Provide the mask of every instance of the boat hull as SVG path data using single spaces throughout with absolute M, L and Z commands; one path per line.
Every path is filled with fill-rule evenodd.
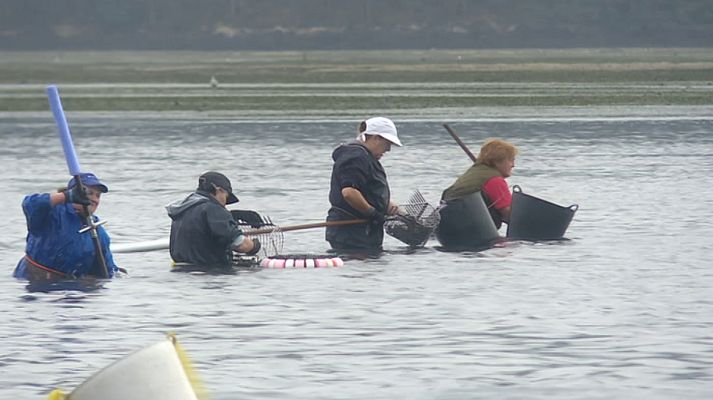
M 142 400 L 197 400 L 197 397 L 179 357 L 176 348 L 171 340 L 165 340 L 140 350 L 121 359 L 101 370 L 92 376 L 70 393 L 69 398 L 73 400 L 125 400 L 129 399 Z

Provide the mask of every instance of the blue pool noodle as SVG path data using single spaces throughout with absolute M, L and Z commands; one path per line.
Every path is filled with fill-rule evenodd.
M 80 174 L 81 170 L 64 112 L 62 106 L 57 87 L 54 85 L 49 85 L 46 90 L 51 108 L 58 128 L 61 141 L 70 175 L 75 176 Z

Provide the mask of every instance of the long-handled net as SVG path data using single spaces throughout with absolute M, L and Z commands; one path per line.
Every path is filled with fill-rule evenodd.
M 298 254 L 281 255 L 284 241 L 283 236 L 284 231 L 289 231 L 324 226 L 324 223 L 298 225 L 281 227 L 273 223 L 269 217 L 262 216 L 256 212 L 247 210 L 230 210 L 233 217 L 245 235 L 251 238 L 260 240 L 262 246 L 257 255 L 247 255 L 233 252 L 233 265 L 237 267 L 246 268 L 262 267 L 267 268 L 302 268 L 335 267 L 343 265 L 343 261 L 339 258 L 332 255 Z M 367 221 L 355 221 L 362 223 Z
M 424 246 L 439 223 L 440 221 L 440 214 L 437 209 L 430 205 L 423 196 L 417 189 L 411 196 L 406 204 L 399 205 L 403 213 L 397 215 L 393 218 L 386 221 L 384 228 L 387 234 L 407 244 L 412 247 L 420 247 Z
M 258 239 L 261 244 L 261 248 L 256 255 L 250 256 L 234 252 L 233 257 L 235 265 L 243 265 L 247 266 L 258 263 L 260 259 L 275 256 L 281 253 L 283 249 L 284 239 L 283 233 L 277 225 L 275 225 L 269 217 L 262 216 L 255 211 L 247 210 L 231 210 L 231 214 L 244 234 L 252 239 Z
M 284 242 L 284 231 L 326 226 L 330 224 L 341 224 L 368 223 L 368 220 L 337 221 L 281 227 L 273 223 L 271 219 L 250 210 L 231 210 L 231 214 L 245 235 L 253 239 L 257 238 L 261 244 L 261 248 L 258 254 L 250 256 L 238 253 L 233 254 L 234 265 L 241 266 L 253 266 L 259 263 L 261 259 L 279 257 L 282 253 Z M 430 205 L 419 191 L 415 191 L 410 197 L 407 203 L 400 205 L 401 212 L 397 215 L 389 218 L 384 225 L 385 232 L 412 247 L 423 247 L 428 240 L 440 221 L 440 215 L 437 209 Z

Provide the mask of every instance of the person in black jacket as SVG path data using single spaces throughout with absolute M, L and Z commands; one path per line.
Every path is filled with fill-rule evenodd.
M 228 178 L 220 172 L 210 171 L 200 176 L 198 186 L 195 192 L 183 199 L 170 204 L 166 207 L 168 214 L 172 220 L 169 246 L 171 258 L 177 263 L 184 263 L 207 267 L 215 267 L 226 268 L 232 265 L 232 252 L 235 251 L 252 255 L 257 254 L 261 246 L 259 241 L 245 236 L 225 206 L 240 201 L 233 193 L 232 186 Z
M 360 219 L 369 219 L 369 224 L 327 226 L 326 231 L 326 239 L 334 250 L 377 252 L 381 250 L 384 236 L 383 226 L 386 215 L 395 215 L 398 211 L 398 207 L 390 198 L 390 191 L 385 171 L 379 160 L 386 152 L 390 151 L 392 145 L 402 146 L 394 123 L 387 118 L 376 117 L 365 120 L 361 123 L 358 130 L 359 135 L 357 141 L 341 145 L 335 149 L 332 155 L 334 162 L 331 179 L 329 199 L 331 205 L 326 220 L 333 221 Z

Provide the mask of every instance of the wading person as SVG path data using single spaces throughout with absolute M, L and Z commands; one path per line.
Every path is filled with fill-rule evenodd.
M 508 223 L 510 218 L 511 211 L 512 195 L 505 179 L 511 176 L 515 163 L 515 157 L 518 152 L 517 148 L 509 142 L 498 139 L 489 139 L 482 146 L 474 164 L 449 187 L 442 193 L 442 200 L 448 203 L 465 197 L 470 194 L 480 191 L 486 205 L 495 225 L 499 229 L 503 222 Z
M 386 152 L 390 151 L 392 145 L 402 146 L 394 123 L 387 118 L 375 117 L 361 122 L 358 129 L 358 137 L 356 141 L 341 145 L 332 152 L 334 163 L 332 172 L 329 199 L 331 206 L 328 212 L 327 221 L 337 221 L 359 219 L 369 219 L 368 224 L 330 226 L 326 227 L 326 239 L 334 250 L 378 252 L 382 247 L 384 233 L 383 226 L 386 215 L 395 215 L 399 207 L 390 200 L 390 191 L 385 171 L 379 160 Z
M 227 268 L 232 266 L 233 251 L 253 255 L 257 254 L 261 247 L 259 240 L 245 236 L 225 205 L 239 202 L 238 198 L 234 195 L 231 183 L 226 176 L 218 172 L 210 171 L 200 176 L 197 189 L 184 199 L 170 204 L 166 208 L 169 216 L 172 220 L 169 245 L 171 258 L 175 262 L 207 267 Z
M 22 207 L 26 218 L 28 233 L 26 240 L 26 254 L 19 262 L 13 273 L 14 277 L 32 280 L 52 280 L 84 277 L 88 276 L 103 277 L 103 267 L 97 253 L 91 232 L 78 232 L 84 227 L 86 217 L 91 214 L 95 223 L 100 220 L 94 213 L 99 205 L 102 193 L 108 193 L 108 187 L 92 173 L 81 173 L 80 178 L 82 185 L 78 185 L 75 178 L 71 179 L 66 187 L 57 192 L 27 195 L 23 200 Z M 114 262 L 110 248 L 110 238 L 102 226 L 97 226 L 97 232 L 108 276 L 112 278 L 119 269 Z

